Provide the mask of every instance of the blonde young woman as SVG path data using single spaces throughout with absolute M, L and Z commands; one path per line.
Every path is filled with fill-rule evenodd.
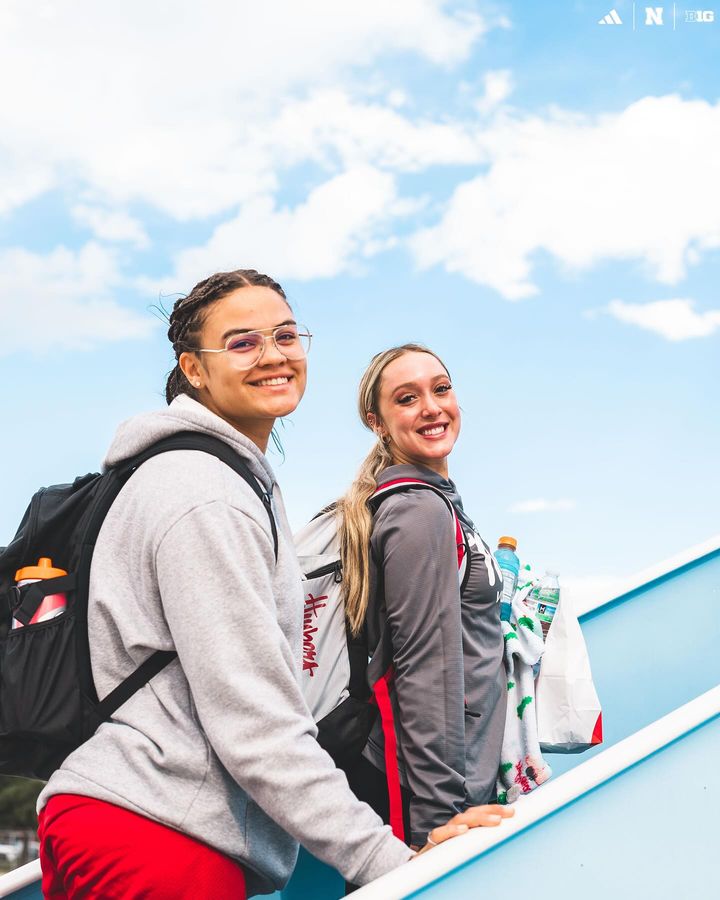
M 419 848 L 436 825 L 472 805 L 493 801 L 505 719 L 506 690 L 499 609 L 500 573 L 487 545 L 477 533 L 448 474 L 448 460 L 460 431 L 461 414 L 448 370 L 438 356 L 423 346 L 408 344 L 375 355 L 358 389 L 361 421 L 376 433 L 377 441 L 339 507 L 346 612 L 355 633 L 365 626 L 376 673 L 392 665 L 390 685 L 406 841 Z M 360 762 L 347 773 L 352 789 L 389 821 L 388 771 L 395 763 L 386 754 L 385 732 L 378 717 Z M 389 496 L 378 506 L 371 502 L 376 489 L 407 478 L 428 482 L 435 490 L 414 488 Z M 468 565 L 461 590 L 458 566 L 458 536 Z

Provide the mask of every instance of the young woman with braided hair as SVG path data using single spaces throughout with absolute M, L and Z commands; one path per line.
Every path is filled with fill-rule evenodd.
M 300 574 L 279 489 L 265 453 L 275 420 L 294 411 L 304 393 L 310 333 L 296 323 L 281 286 L 251 269 L 212 275 L 174 305 L 168 333 L 178 362 L 167 381 L 167 409 L 133 418 L 121 426 L 105 459 L 108 467 L 131 457 L 165 437 L 187 431 L 211 435 L 228 444 L 247 464 L 262 490 L 262 501 L 248 483 L 217 458 L 198 450 L 176 450 L 149 458 L 128 480 L 103 523 L 92 561 L 88 621 L 94 682 L 101 698 L 156 650 L 175 650 L 178 657 L 126 702 L 51 778 L 39 799 L 43 893 L 50 898 L 239 898 L 283 887 L 294 867 L 299 842 L 354 881 L 364 884 L 410 858 L 411 852 L 348 787 L 346 779 L 315 741 L 316 730 L 299 688 L 302 621 Z M 470 827 L 500 822 L 500 808 L 481 807 L 456 816 L 430 833 L 429 844 L 438 843 Z M 277 558 L 267 504 L 271 504 L 278 538 Z
M 506 683 L 498 602 L 502 579 L 490 549 L 476 531 L 448 474 L 448 459 L 459 434 L 461 415 L 449 372 L 438 356 L 422 345 L 406 344 L 375 355 L 360 383 L 359 418 L 378 438 L 346 496 L 339 503 L 345 609 L 355 634 L 365 627 L 375 673 L 387 672 L 394 723 L 404 828 L 409 844 L 420 847 L 437 824 L 472 805 L 493 801 L 505 723 Z M 397 763 L 386 755 L 385 734 L 378 718 L 360 762 L 348 774 L 352 789 L 386 820 L 389 816 L 387 768 Z M 409 480 L 424 481 L 435 489 L 413 488 L 387 496 L 379 506 L 370 505 L 376 490 Z M 464 556 L 464 577 L 459 578 L 459 558 Z

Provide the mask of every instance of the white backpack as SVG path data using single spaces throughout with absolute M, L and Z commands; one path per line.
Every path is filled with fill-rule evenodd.
M 392 677 L 392 658 L 388 650 L 378 648 L 370 660 L 365 633 L 354 638 L 347 627 L 342 594 L 342 574 L 337 517 L 333 506 L 318 515 L 294 536 L 303 577 L 304 604 L 303 619 L 303 663 L 301 679 L 305 698 L 319 728 L 318 740 L 341 767 L 347 766 L 362 752 L 379 709 L 384 723 L 385 717 L 383 696 Z M 398 479 L 378 488 L 370 503 L 374 510 L 389 495 L 411 489 L 430 489 L 442 497 L 453 517 L 457 544 L 460 579 L 463 588 L 468 571 L 467 541 L 452 503 L 442 491 L 430 484 L 414 479 Z
M 294 536 L 303 579 L 304 602 L 303 617 L 303 662 L 302 685 L 306 701 L 316 721 L 322 719 L 349 696 L 350 665 L 347 646 L 345 616 L 341 593 L 342 569 L 336 516 L 334 510 L 328 510 L 318 515 Z

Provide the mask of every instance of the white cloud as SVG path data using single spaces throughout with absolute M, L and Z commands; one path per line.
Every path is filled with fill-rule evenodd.
M 484 92 L 483 96 L 476 102 L 476 107 L 481 113 L 486 114 L 493 110 L 506 100 L 513 90 L 512 73 L 508 70 L 491 70 L 485 74 L 483 78 Z
M 543 250 L 568 269 L 586 269 L 603 260 L 640 260 L 657 280 L 673 285 L 684 277 L 687 265 L 698 262 L 704 250 L 720 247 L 720 105 L 668 96 L 638 100 L 619 114 L 589 118 L 553 111 L 546 118 L 498 115 L 483 134 L 483 146 L 491 162 L 488 171 L 458 186 L 437 226 L 420 230 L 409 242 L 420 268 L 439 265 L 493 288 L 509 299 L 521 299 L 538 291 L 532 277 L 532 255 Z
M 412 119 L 385 105 L 357 100 L 341 89 L 325 89 L 316 91 L 304 101 L 287 104 L 269 128 L 266 137 L 268 148 L 272 148 L 277 160 L 286 165 L 312 159 L 327 166 L 338 165 L 345 167 L 370 163 L 401 172 L 416 172 L 433 165 L 463 165 L 480 163 L 487 158 L 478 122 L 444 121 L 438 122 L 427 119 Z
M 693 300 L 677 298 L 638 304 L 626 303 L 618 299 L 611 300 L 605 311 L 622 322 L 633 324 L 657 334 L 671 341 L 681 341 L 693 338 L 710 336 L 720 328 L 720 310 L 697 312 Z
M 376 200 L 376 208 L 339 210 L 340 223 L 326 250 L 306 251 L 306 245 L 332 231 L 312 212 L 336 178 L 367 169 L 395 173 L 422 172 L 433 166 L 476 166 L 479 174 L 457 187 L 435 224 L 416 232 L 407 243 L 420 269 L 439 265 L 517 300 L 537 292 L 533 258 L 540 251 L 570 270 L 587 269 L 605 260 L 640 261 L 657 280 L 674 285 L 720 241 L 720 107 L 672 96 L 642 99 L 618 114 L 587 117 L 556 110 L 532 116 L 503 108 L 514 84 L 509 70 L 490 70 L 483 77 L 483 92 L 466 118 L 420 116 L 403 84 L 385 83 L 380 65 L 393 54 L 410 53 L 433 66 L 450 67 L 464 61 L 489 28 L 510 26 L 506 20 L 467 12 L 455 0 L 370 0 L 363 4 L 339 4 L 326 0 L 263 4 L 210 0 L 207 4 L 149 5 L 133 0 L 121 7 L 81 0 L 34 5 L 8 0 L 0 11 L 0 79 L 11 85 L 0 108 L 0 214 L 55 186 L 93 200 L 80 203 L 75 213 L 100 239 L 146 246 L 144 227 L 125 212 L 135 203 L 153 206 L 180 220 L 233 216 L 216 230 L 205 251 L 221 250 L 234 261 L 256 249 L 262 258 L 277 259 L 273 246 L 296 242 L 301 221 L 311 227 L 281 268 L 300 278 L 327 277 L 399 240 L 386 230 L 398 211 L 397 200 Z M 296 207 L 287 210 L 277 201 L 286 171 L 309 163 L 317 165 Z M 201 259 L 203 248 L 194 248 L 178 260 L 178 272 L 218 267 Z M 259 216 L 259 229 L 249 227 L 251 214 Z
M 508 512 L 521 514 L 543 512 L 558 512 L 571 511 L 576 508 L 576 502 L 571 499 L 566 499 L 550 500 L 543 498 L 537 498 L 515 502 L 509 507 Z
M 4 336 L 0 346 L 0 355 L 18 348 L 31 353 L 38 353 L 59 348 L 85 350 L 99 343 L 148 337 L 157 326 L 156 320 L 149 316 L 142 316 L 117 304 L 111 293 L 121 285 L 115 254 L 91 241 L 76 253 L 61 246 L 45 256 L 21 249 L 0 250 L 0 333 Z
M 293 208 L 277 208 L 270 197 L 260 197 L 245 204 L 235 218 L 218 226 L 206 245 L 183 250 L 177 257 L 174 275 L 153 286 L 170 291 L 192 284 L 212 271 L 249 265 L 270 272 L 279 279 L 306 279 L 332 277 L 347 268 L 357 255 L 371 255 L 387 245 L 377 240 L 376 232 L 389 218 L 406 213 L 407 207 L 397 200 L 393 176 L 369 167 L 361 167 L 338 175 L 312 190 L 304 202 Z
M 144 228 L 140 222 L 125 212 L 108 210 L 83 204 L 76 204 L 71 211 L 73 217 L 81 224 L 89 228 L 98 238 L 112 242 L 128 242 L 138 248 L 148 247 L 149 240 Z
M 3 140 L 0 136 L 0 216 L 22 205 L 52 187 L 56 179 L 51 166 L 40 162 L 18 159 L 13 147 L 3 146 Z
M 327 0 L 283 1 L 261 4 L 244 0 L 209 0 L 205 4 L 131 1 L 121 4 L 99 4 L 91 0 L 59 0 L 51 4 L 28 4 L 18 0 L 6 0 L 0 13 L 0 81 L 13 89 L 4 91 L 0 115 L 0 162 L 7 155 L 22 162 L 22 186 L 0 169 L 0 209 L 9 208 L 50 187 L 70 182 L 90 189 L 99 199 L 122 207 L 135 200 L 149 203 L 180 219 L 205 216 L 236 207 L 242 200 L 272 191 L 276 185 L 276 165 L 294 144 L 294 134 L 285 133 L 278 147 L 268 143 L 267 134 L 282 109 L 307 96 L 321 84 L 343 85 L 350 92 L 364 89 L 360 72 L 391 54 L 411 53 L 436 66 L 449 67 L 466 59 L 473 46 L 490 27 L 503 26 L 448 0 L 375 0 L 346 4 Z
M 388 94 L 386 100 L 388 105 L 393 108 L 400 108 L 406 105 L 408 101 L 408 97 L 405 91 L 398 89 L 393 89 Z

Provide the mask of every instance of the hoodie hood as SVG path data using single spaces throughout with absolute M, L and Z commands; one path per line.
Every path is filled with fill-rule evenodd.
M 189 396 L 181 394 L 166 408 L 138 415 L 120 424 L 103 463 L 104 470 L 138 454 L 159 440 L 184 431 L 191 431 L 209 434 L 226 442 L 247 461 L 251 470 L 270 494 L 276 480 L 272 469 L 265 456 L 253 442 L 223 419 Z

